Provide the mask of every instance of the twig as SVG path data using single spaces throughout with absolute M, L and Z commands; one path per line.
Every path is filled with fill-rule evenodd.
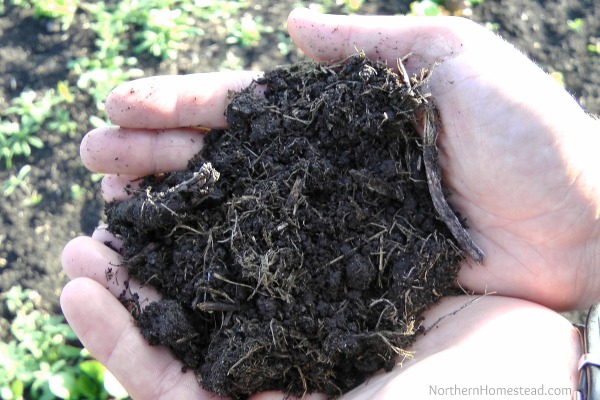
M 491 295 L 496 293 L 494 292 L 488 292 L 490 293 L 485 293 L 479 296 L 472 298 L 466 303 L 461 306 L 457 309 L 449 313 L 444 315 L 439 318 L 432 324 L 428 327 L 424 329 L 423 333 L 426 334 L 429 332 L 443 320 L 447 318 L 448 317 L 455 315 L 459 312 L 471 305 L 482 298 L 488 296 L 486 295 Z
M 433 201 L 434 206 L 441 220 L 445 223 L 456 239 L 460 248 L 468 254 L 477 263 L 482 264 L 485 256 L 482 250 L 473 242 L 468 233 L 464 228 L 453 211 L 448 204 L 443 194 L 441 182 L 441 173 L 438 158 L 438 153 L 436 145 L 438 134 L 438 128 L 435 110 L 431 107 L 423 107 L 424 131 L 424 135 L 423 158 L 425 166 L 429 190 Z

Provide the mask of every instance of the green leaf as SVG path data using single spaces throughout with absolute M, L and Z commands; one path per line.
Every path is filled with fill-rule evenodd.
M 35 136 L 30 136 L 27 140 L 30 145 L 39 149 L 44 147 L 44 145 L 43 141 L 39 138 Z
M 15 379 L 11 385 L 11 390 L 15 398 L 19 398 L 23 396 L 24 390 L 24 383 L 22 380 L 18 379 L 16 381 Z
M 61 345 L 59 349 L 59 356 L 67 359 L 76 359 L 80 357 L 81 355 L 81 349 L 82 348 L 69 345 Z
M 105 367 L 101 363 L 96 360 L 87 360 L 79 363 L 79 367 L 82 372 L 96 381 L 102 383 L 104 380 Z
M 101 382 L 97 382 L 85 375 L 80 375 L 77 379 L 73 396 L 76 394 L 80 397 L 78 398 L 84 397 L 87 399 L 97 399 L 106 397 Z

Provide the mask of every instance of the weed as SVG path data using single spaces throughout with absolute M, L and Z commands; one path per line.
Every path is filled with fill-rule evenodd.
M 412 2 L 410 6 L 411 10 L 410 15 L 425 16 L 432 16 L 449 15 L 469 17 L 472 15 L 472 7 L 483 2 L 483 0 L 445 1 L 447 0 L 422 0 L 418 1 Z
M 105 174 L 101 173 L 93 173 L 92 175 L 91 173 L 90 179 L 93 183 L 97 183 L 101 181 Z
M 85 188 L 84 188 L 78 184 L 72 184 L 70 188 L 70 196 L 72 201 L 78 201 L 82 200 L 85 196 L 86 192 Z
M 273 28 L 264 26 L 262 24 L 262 18 L 259 16 L 253 16 L 249 14 L 244 14 L 242 18 L 238 20 L 231 19 L 226 21 L 226 27 L 229 32 L 229 36 L 226 40 L 226 43 L 231 44 L 236 44 L 243 48 L 254 47 L 258 45 L 262 37 L 262 33 L 273 32 Z
M 31 170 L 31 165 L 24 165 L 16 175 L 12 175 L 4 182 L 0 185 L 0 189 L 5 197 L 10 197 L 18 189 L 26 196 L 21 203 L 25 206 L 34 206 L 40 203 L 42 199 L 42 195 L 38 193 L 36 189 L 29 184 L 29 177 Z
M 323 0 L 318 3 L 311 3 L 310 8 L 316 9 L 320 12 L 324 13 L 328 13 L 340 11 L 343 13 L 350 13 L 357 12 L 362 6 L 364 0 Z
M 126 58 L 119 55 L 106 58 L 100 58 L 98 56 L 91 58 L 82 58 L 69 63 L 68 65 L 79 77 L 76 85 L 82 90 L 90 95 L 94 100 L 98 110 L 104 110 L 104 101 L 109 92 L 120 83 L 143 76 L 143 70 L 134 67 L 137 63 L 137 59 L 133 57 Z
M 574 32 L 579 32 L 583 29 L 584 25 L 584 22 L 582 18 L 576 18 L 573 20 L 568 20 L 567 23 L 568 29 Z
M 194 0 L 196 1 L 183 3 L 181 7 L 186 11 L 198 18 L 205 21 L 226 20 L 232 18 L 237 13 L 247 6 L 243 1 L 200 0 Z
M 423 0 L 419 1 L 411 2 L 410 7 L 411 11 L 410 14 L 420 16 L 436 16 L 444 14 L 444 10 L 443 5 L 439 4 L 435 1 L 431 0 Z
M 38 293 L 16 286 L 0 296 L 13 318 L 10 328 L 11 340 L 0 342 L 0 397 L 4 399 L 22 399 L 26 397 L 32 399 L 105 399 L 109 396 L 124 398 L 122 389 L 109 392 L 105 386 L 105 368 L 98 362 L 90 358 L 89 353 L 76 345 L 76 336 L 61 316 L 53 315 L 40 310 L 41 297 Z
M 279 51 L 282 55 L 286 56 L 290 53 L 291 49 L 295 46 L 291 38 L 286 34 L 280 31 L 279 30 L 276 34 L 278 44 L 277 46 Z
M 35 18 L 46 18 L 58 21 L 60 24 L 60 29 L 66 31 L 72 23 L 79 5 L 79 0 L 10 0 L 11 4 L 23 8 L 28 9 L 33 8 L 33 14 Z M 4 13 L 4 2 L 0 0 L 0 13 Z
M 42 148 L 44 144 L 40 138 L 36 136 L 42 124 L 50 114 L 50 110 L 52 106 L 52 98 L 53 94 L 49 91 L 41 100 L 36 101 L 37 95 L 34 91 L 29 90 L 21 93 L 20 96 L 12 100 L 11 105 L 3 111 L 2 116 L 6 118 L 0 122 L 0 157 L 5 159 L 7 169 L 12 168 L 12 161 L 13 157 L 23 155 L 28 157 L 31 153 L 31 148 Z
M 592 53 L 593 54 L 600 55 L 600 38 L 593 38 L 589 40 L 591 41 L 590 42 L 587 47 L 588 52 Z
M 92 27 L 99 37 L 97 44 L 102 59 L 109 59 L 120 55 L 131 47 L 135 53 L 147 53 L 162 59 L 175 59 L 178 50 L 184 48 L 186 40 L 195 35 L 202 35 L 203 31 L 195 26 L 194 14 L 194 5 L 181 0 L 141 0 L 110 3 L 100 2 L 82 5 L 94 21 Z M 130 36 L 134 39 L 133 45 L 129 40 Z
M 34 16 L 38 18 L 49 18 L 58 20 L 61 24 L 62 31 L 67 30 L 73 21 L 77 10 L 79 1 L 77 0 L 29 0 L 32 2 L 34 10 Z
M 47 123 L 46 127 L 63 134 L 74 135 L 77 126 L 71 119 L 69 111 L 59 105 L 66 103 L 71 103 L 73 98 L 67 85 L 63 82 L 58 82 L 57 90 L 51 89 L 47 91 L 41 96 L 31 90 L 25 90 L 17 97 L 12 100 L 10 105 L 1 114 L 3 118 L 0 122 L 0 159 L 4 157 L 7 170 L 12 167 L 12 159 L 16 156 L 29 156 L 34 148 L 43 148 L 44 144 L 38 135 L 43 126 Z
M 17 188 L 25 188 L 27 184 L 27 178 L 31 171 L 31 165 L 24 165 L 19 171 L 17 175 L 13 175 L 9 177 L 9 179 L 0 185 L 0 189 L 4 195 L 4 196 L 8 197 L 14 193 Z
M 69 111 L 63 108 L 57 108 L 53 114 L 52 120 L 48 122 L 47 127 L 51 130 L 57 132 L 61 134 L 67 135 L 72 138 L 76 136 L 77 130 L 77 124 L 71 119 L 71 115 Z
M 141 29 L 135 34 L 135 38 L 139 41 L 138 45 L 134 47 L 134 52 L 139 53 L 147 51 L 154 56 L 163 59 L 175 59 L 179 50 L 184 48 L 185 40 L 196 35 L 201 35 L 204 33 L 201 29 L 194 26 L 194 19 L 185 13 L 180 9 L 170 9 L 166 3 L 162 8 L 140 9 L 137 23 Z
M 229 49 L 226 54 L 226 56 L 225 60 L 221 63 L 221 69 L 238 70 L 242 70 L 244 66 L 243 60 L 235 54 L 235 53 L 233 49 Z

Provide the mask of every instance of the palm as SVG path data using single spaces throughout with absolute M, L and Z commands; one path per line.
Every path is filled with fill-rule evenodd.
M 489 290 L 512 296 L 523 297 L 556 307 L 563 307 L 570 295 L 575 296 L 582 282 L 576 282 L 579 259 L 573 260 L 574 251 L 586 251 L 587 241 L 596 235 L 596 218 L 590 186 L 576 157 L 584 156 L 571 134 L 573 128 L 565 125 L 574 121 L 587 119 L 579 109 L 567 110 L 571 117 L 565 117 L 565 111 L 552 110 L 553 104 L 548 104 L 548 114 L 541 119 L 531 118 L 532 105 L 540 106 L 536 96 L 536 82 L 520 83 L 531 92 L 513 93 L 503 98 L 498 86 L 486 88 L 482 83 L 485 77 L 472 76 L 471 80 L 462 82 L 455 76 L 455 86 L 435 97 L 444 126 L 444 131 L 439 140 L 445 181 L 452 191 L 451 201 L 467 219 L 475 240 L 483 247 L 488 256 L 484 268 L 464 268 L 460 281 L 466 286 L 480 291 Z M 466 68 L 458 69 L 457 63 L 474 67 L 474 60 L 457 59 L 450 61 L 448 66 L 442 65 L 434 73 L 442 73 L 449 68 L 462 74 Z M 539 73 L 540 81 L 539 86 L 554 89 L 554 84 L 545 81 L 547 77 Z M 555 287 L 573 289 L 561 298 L 556 292 Z M 434 94 L 440 84 L 436 79 L 432 84 L 431 90 Z M 557 98 L 568 96 L 559 89 Z M 567 98 L 567 105 L 576 104 Z M 586 141 L 576 137 L 584 146 Z M 542 96 L 550 95 L 545 89 Z M 482 66 L 481 71 L 490 70 Z
M 426 335 L 421 336 L 413 348 L 414 358 L 407 358 L 391 372 L 377 374 L 365 383 L 343 397 L 345 400 L 413 398 L 437 398 L 445 396 L 432 396 L 430 387 L 479 387 L 483 383 L 492 387 L 536 387 L 551 384 L 555 387 L 571 388 L 576 375 L 575 366 L 580 353 L 578 336 L 566 320 L 546 308 L 521 300 L 491 296 L 475 299 L 463 296 L 446 299 L 427 313 L 423 325 L 427 328 L 434 327 Z M 182 374 L 180 363 L 164 348 L 149 346 L 132 322 L 129 314 L 113 295 L 122 290 L 123 275 L 108 283 L 109 291 L 101 284 L 92 280 L 104 275 L 104 269 L 118 261 L 118 255 L 93 238 L 78 238 L 65 248 L 63 260 L 67 273 L 74 279 L 64 290 L 61 300 L 65 314 L 87 348 L 119 378 L 134 399 L 160 398 L 165 399 L 215 399 L 213 395 L 203 390 L 197 383 L 192 370 Z M 280 392 L 266 392 L 255 395 L 252 400 L 273 400 L 287 398 Z M 514 362 L 524 355 L 536 361 L 537 368 L 532 369 L 530 363 Z M 141 289 L 133 283 L 143 298 L 156 296 L 147 288 Z M 314 393 L 306 398 L 321 399 L 325 397 Z M 82 270 L 81 265 L 87 262 L 88 267 Z M 467 307 L 455 313 L 468 302 Z
M 467 220 L 473 238 L 487 254 L 483 267 L 463 268 L 459 277 L 464 286 L 479 292 L 490 291 L 525 298 L 557 308 L 588 306 L 595 297 L 578 298 L 589 283 L 581 269 L 593 267 L 585 264 L 585 255 L 595 254 L 597 237 L 597 193 L 600 185 L 592 179 L 594 153 L 588 149 L 598 140 L 592 134 L 594 123 L 564 91 L 530 61 L 487 31 L 463 19 L 426 19 L 377 17 L 365 18 L 359 22 L 350 17 L 316 18 L 301 11 L 291 15 L 288 25 L 292 36 L 306 53 L 319 60 L 341 59 L 354 49 L 364 49 L 368 55 L 384 59 L 390 64 L 410 53 L 405 65 L 409 73 L 435 64 L 429 86 L 433 101 L 439 110 L 443 129 L 438 141 L 444 179 L 452 193 L 451 202 Z M 311 18 L 310 29 L 303 28 Z

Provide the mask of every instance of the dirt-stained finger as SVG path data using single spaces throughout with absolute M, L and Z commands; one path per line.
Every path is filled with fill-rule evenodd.
M 120 266 L 121 262 L 119 254 L 102 243 L 90 237 L 79 237 L 70 241 L 65 247 L 62 254 L 62 263 L 63 269 L 70 279 L 74 279 L 83 277 L 91 279 L 97 282 L 107 289 L 113 296 L 118 297 L 126 291 L 139 294 L 140 306 L 143 307 L 152 301 L 158 300 L 160 297 L 154 288 L 147 286 L 142 287 L 136 280 L 129 279 L 128 275 L 125 269 Z
M 478 45 L 479 40 L 463 40 L 476 32 L 487 39 L 494 35 L 465 18 L 427 18 L 391 16 L 355 16 L 318 14 L 307 9 L 299 8 L 292 11 L 288 18 L 288 29 L 293 40 L 308 56 L 319 61 L 335 61 L 343 59 L 358 51 L 364 51 L 370 59 L 387 60 L 390 67 L 395 67 L 395 61 L 399 58 L 411 55 L 405 62 L 410 74 L 420 67 L 429 67 L 446 59 L 456 57 L 468 50 L 465 46 Z
M 142 176 L 161 172 L 185 169 L 188 162 L 202 147 L 205 130 L 189 129 L 176 129 L 165 131 L 123 129 L 116 127 L 105 127 L 92 130 L 83 139 L 80 148 L 80 156 L 85 166 L 92 171 L 102 173 Z
M 131 128 L 164 129 L 182 127 L 194 127 L 221 128 L 226 126 L 224 114 L 229 91 L 240 91 L 261 75 L 261 73 L 250 71 L 224 71 L 220 72 L 173 76 L 160 76 L 144 78 L 121 84 L 110 93 L 106 101 L 106 110 L 109 117 L 114 124 L 124 127 Z
M 139 185 L 140 181 L 140 177 L 127 175 L 106 174 L 101 181 L 101 190 L 104 200 L 108 202 L 113 201 L 122 201 L 128 199 L 130 196 L 127 189 L 136 189 Z
M 93 232 L 91 237 L 96 241 L 104 244 L 108 246 L 113 250 L 120 251 L 122 244 L 122 239 L 115 236 L 115 235 L 108 231 L 108 224 L 101 224 Z
M 198 384 L 193 371 L 189 370 L 182 374 L 182 364 L 175 360 L 169 350 L 161 346 L 150 346 L 142 336 L 127 310 L 96 281 L 85 278 L 77 278 L 66 285 L 61 294 L 61 305 L 65 317 L 84 345 L 96 359 L 108 368 L 123 385 L 132 398 L 143 399 L 162 398 L 185 399 L 198 399 L 205 400 L 216 397 L 202 389 Z

